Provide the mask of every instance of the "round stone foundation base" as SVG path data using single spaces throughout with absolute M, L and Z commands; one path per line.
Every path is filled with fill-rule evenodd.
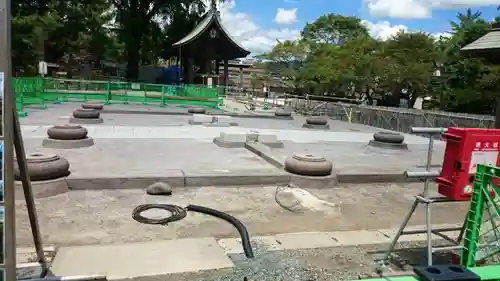
M 89 147 L 95 144 L 94 139 L 90 137 L 86 137 L 88 138 L 77 140 L 58 140 L 54 139 L 46 138 L 42 141 L 42 146 L 47 148 L 64 149 L 73 149 L 78 148 Z
M 386 143 L 373 140 L 369 140 L 369 145 L 374 147 L 392 149 L 407 150 L 408 148 L 407 144 L 405 143 Z
M 321 177 L 316 176 L 310 177 L 312 176 L 304 176 L 292 174 L 289 182 L 301 188 L 308 189 L 306 188 L 315 189 L 320 189 L 324 188 L 328 189 L 336 187 L 338 184 L 338 179 L 335 171 L 332 171 L 332 174 L 328 176 L 319 176 Z
M 34 198 L 37 199 L 50 197 L 65 193 L 69 191 L 69 187 L 67 183 L 66 178 L 61 178 L 59 179 L 50 180 L 44 181 L 31 181 L 32 190 Z M 22 183 L 21 181 L 15 181 L 15 194 L 16 200 L 25 200 Z
M 98 124 L 103 123 L 103 119 L 101 118 L 87 118 L 89 119 L 83 118 L 77 118 L 71 117 L 69 121 L 69 123 L 76 124 Z
M 304 123 L 302 127 L 304 128 L 313 129 L 321 129 L 325 130 L 326 129 L 330 129 L 330 128 L 329 124 L 321 125 L 317 125 Z

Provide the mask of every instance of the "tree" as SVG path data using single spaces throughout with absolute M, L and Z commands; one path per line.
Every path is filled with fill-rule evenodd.
M 75 54 L 84 55 L 89 54 L 98 57 L 107 49 L 107 31 L 103 26 L 110 17 L 106 12 L 109 8 L 109 3 L 105 0 L 92 0 L 85 2 L 74 0 L 65 1 L 59 0 L 49 0 L 27 1 L 14 0 L 12 4 L 12 36 L 13 64 L 17 73 L 21 72 L 25 75 L 36 75 L 37 61 L 42 60 L 53 62 L 59 62 L 68 56 L 70 57 Z
M 319 45 L 310 52 L 302 67 L 298 71 L 297 79 L 296 83 L 304 88 L 307 93 L 316 94 L 322 94 L 326 92 L 331 91 L 338 80 L 340 69 L 335 68 L 335 59 L 339 51 L 338 47 L 328 44 Z
M 307 45 L 302 41 L 293 41 L 287 40 L 276 44 L 270 52 L 262 54 L 258 57 L 268 60 L 265 64 L 264 62 L 265 68 L 270 75 L 279 77 L 284 80 L 289 81 L 293 81 L 297 75 L 297 71 L 300 67 L 306 57 L 307 51 Z
M 486 34 L 490 28 L 490 24 L 482 18 L 479 12 L 474 13 L 469 9 L 464 13 L 457 14 L 457 21 L 451 23 L 452 35 L 446 43 L 443 52 L 443 71 L 446 76 L 445 83 L 445 88 L 441 103 L 442 109 L 446 110 L 469 113 L 488 114 L 493 111 L 492 105 L 494 101 L 491 96 L 478 94 L 482 92 L 479 88 L 478 81 L 481 79 L 483 66 L 484 62 L 480 59 L 464 53 L 460 51 L 462 47 L 478 39 Z
M 322 94 L 327 93 L 344 96 L 350 96 L 354 94 L 359 94 L 375 87 L 376 77 L 374 74 L 376 63 L 375 59 L 379 51 L 380 46 L 379 42 L 367 37 L 359 37 L 346 41 L 343 45 L 339 46 L 328 44 L 322 44 L 311 53 L 300 72 L 299 77 L 304 85 L 315 92 Z
M 417 97 L 426 94 L 429 90 L 434 72 L 436 68 L 437 51 L 435 41 L 430 35 L 420 32 L 405 32 L 401 31 L 395 36 L 383 43 L 383 51 L 378 58 L 378 62 L 384 62 L 380 64 L 380 68 L 377 72 L 381 82 L 382 87 L 392 94 L 390 99 L 393 105 L 399 104 L 400 95 L 404 92 L 410 99 L 409 107 L 412 107 Z
M 150 50 L 159 41 L 154 41 L 151 36 L 158 36 L 158 30 L 161 29 L 159 21 L 167 22 L 172 26 L 180 26 L 176 21 L 191 22 L 192 15 L 196 20 L 207 9 L 203 0 L 111 0 L 116 10 L 116 18 L 119 25 L 120 37 L 125 46 L 125 51 L 127 58 L 127 80 L 135 80 L 138 76 L 138 68 L 141 61 L 141 50 L 148 45 Z M 173 33 L 179 35 L 174 33 L 173 29 L 169 29 L 171 38 Z M 145 51 L 142 56 L 145 59 Z
M 359 18 L 337 14 L 327 14 L 319 17 L 317 20 L 312 23 L 307 23 L 302 32 L 301 35 L 304 40 L 308 42 L 317 43 L 315 44 L 322 43 L 339 45 L 343 44 L 347 40 L 361 36 L 368 36 L 368 31 Z

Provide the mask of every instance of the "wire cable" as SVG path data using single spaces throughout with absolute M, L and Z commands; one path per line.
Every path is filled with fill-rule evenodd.
M 294 203 L 290 205 L 285 205 L 282 201 L 281 203 L 280 195 L 281 193 L 294 188 L 297 188 L 289 184 L 280 184 L 282 185 L 278 185 L 275 191 L 274 198 L 276 203 L 282 208 L 291 212 L 301 212 L 294 207 L 299 206 L 300 206 L 300 201 L 296 199 Z
M 154 225 L 166 225 L 169 223 L 181 220 L 185 218 L 187 214 L 186 209 L 176 205 L 166 204 L 146 204 L 144 205 L 140 205 L 135 208 L 132 213 L 132 218 L 140 223 Z M 141 213 L 152 209 L 158 209 L 165 210 L 171 213 L 170 216 L 163 218 L 155 219 L 142 216 Z

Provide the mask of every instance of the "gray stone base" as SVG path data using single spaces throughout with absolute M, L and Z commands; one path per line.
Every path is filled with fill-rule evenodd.
M 221 137 L 216 137 L 213 139 L 213 143 L 220 147 L 227 148 L 241 148 L 245 147 L 246 142 L 240 141 L 242 142 L 235 142 L 237 141 L 231 142 L 225 141 L 220 138 Z M 263 142 L 265 143 L 260 142 L 260 143 L 272 148 L 283 148 L 284 146 L 283 142 L 278 141 L 276 142 Z
M 275 114 L 274 119 L 289 120 L 294 120 L 294 117 L 292 116 L 276 116 Z
M 188 120 L 188 124 L 193 125 L 202 125 L 206 124 L 206 123 L 194 121 L 195 120 Z
M 247 142 L 246 141 L 245 146 L 246 149 L 260 157 L 266 161 L 270 164 L 280 169 L 284 169 L 284 163 L 285 159 L 279 154 L 278 154 L 271 150 L 271 148 L 261 143 L 255 142 Z
M 216 145 L 223 148 L 241 148 L 245 147 L 245 142 L 228 142 L 223 140 L 219 137 L 214 137 L 213 142 Z
M 98 124 L 103 123 L 103 119 L 101 118 L 85 119 L 87 118 L 77 118 L 71 117 L 69 121 L 69 123 L 78 124 Z
M 330 129 L 330 128 L 329 124 L 321 125 L 305 124 L 303 124 L 302 128 L 315 129 L 324 129 L 322 130 Z
M 45 198 L 50 197 L 64 193 L 69 192 L 69 187 L 65 177 L 58 179 L 43 181 L 31 181 L 32 190 L 34 198 Z M 24 194 L 22 184 L 23 183 L 19 181 L 15 181 L 15 194 L 16 200 L 24 200 Z
M 277 142 L 258 142 L 265 145 L 271 148 L 283 148 L 284 146 L 283 142 L 279 141 L 275 141 Z
M 370 140 L 369 143 L 370 146 L 381 148 L 391 149 L 408 150 L 408 147 L 406 143 L 386 143 L 373 140 Z
M 246 170 L 216 171 L 212 170 L 205 171 L 201 170 L 165 170 L 165 173 L 160 177 L 151 176 L 137 177 L 102 177 L 98 178 L 69 176 L 67 180 L 70 190 L 93 190 L 132 189 L 143 188 L 155 182 L 161 181 L 170 184 L 173 188 L 192 186 L 212 186 L 262 185 L 288 183 L 291 179 L 288 173 L 272 168 L 274 169 Z
M 78 148 L 89 147 L 95 144 L 94 139 L 90 137 L 86 137 L 88 138 L 77 140 L 58 140 L 54 139 L 46 138 L 42 141 L 42 145 L 43 147 L 59 149 L 73 149 Z
M 349 173 L 340 172 L 336 175 L 339 182 L 340 183 L 355 184 L 378 183 L 394 183 L 415 182 L 419 182 L 419 179 L 414 178 L 412 179 L 408 178 L 401 172 L 388 173 L 386 172 L 379 173 L 375 172 L 371 173 L 370 172 L 366 173 L 359 172 Z
M 291 178 L 290 183 L 304 189 L 310 188 L 313 189 L 330 188 L 334 188 L 339 182 L 336 175 L 335 171 L 332 171 L 332 174 L 330 176 L 314 177 L 304 176 L 291 174 Z
M 238 123 L 236 122 L 232 122 L 228 123 L 205 123 L 204 125 L 208 127 L 225 127 L 238 126 Z

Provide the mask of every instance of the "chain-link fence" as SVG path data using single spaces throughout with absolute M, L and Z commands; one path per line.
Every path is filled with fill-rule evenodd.
M 311 101 L 296 99 L 287 100 L 287 105 L 294 109 L 298 113 L 316 116 L 326 115 L 334 119 L 367 125 L 380 128 L 407 133 L 409 133 L 412 127 L 460 127 L 483 128 L 494 128 L 494 117 L 492 116 L 457 113 L 411 109 L 374 106 L 369 106 L 317 101 Z

